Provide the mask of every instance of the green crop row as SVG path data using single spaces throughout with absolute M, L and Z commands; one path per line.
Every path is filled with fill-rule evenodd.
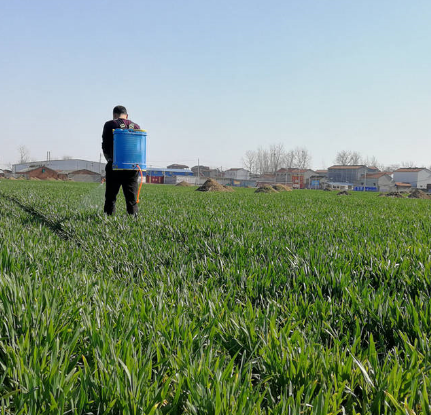
M 116 216 L 106 218 L 102 212 L 104 187 L 98 184 L 0 181 L 0 414 L 381 414 L 430 414 L 431 331 L 430 270 L 431 203 L 426 200 L 390 199 L 359 193 L 342 198 L 331 192 L 299 191 L 271 194 L 255 194 L 252 189 L 238 189 L 233 193 L 200 193 L 191 188 L 152 185 L 144 186 L 138 219 L 127 217 L 121 197 Z

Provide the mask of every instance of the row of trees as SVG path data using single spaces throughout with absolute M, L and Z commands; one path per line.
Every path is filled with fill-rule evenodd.
M 303 147 L 297 147 L 291 150 L 286 150 L 283 144 L 272 144 L 267 149 L 260 147 L 255 151 L 247 151 L 243 159 L 243 164 L 246 169 L 255 174 L 274 173 L 281 168 L 310 168 L 311 164 L 311 155 L 307 149 Z
M 260 147 L 255 151 L 248 150 L 242 160 L 244 168 L 255 174 L 274 173 L 281 168 L 296 168 L 303 169 L 310 168 L 312 158 L 310 153 L 305 147 L 297 147 L 287 151 L 281 143 L 271 145 L 267 148 Z M 398 164 L 385 165 L 379 162 L 375 156 L 370 157 L 368 156 L 364 157 L 360 152 L 356 151 L 342 150 L 337 153 L 333 163 L 337 165 L 359 165 L 374 166 L 383 171 L 392 171 L 402 167 L 414 167 L 415 163 L 411 161 L 405 161 Z
M 402 161 L 404 162 L 389 165 L 385 165 L 379 162 L 375 156 L 370 157 L 366 156 L 367 157 L 362 156 L 360 152 L 354 151 L 343 150 L 338 152 L 334 161 L 334 164 L 343 165 L 365 165 L 370 167 L 374 166 L 378 168 L 382 171 L 392 171 L 397 169 L 401 167 L 407 168 L 411 167 L 415 167 L 417 165 L 412 161 Z

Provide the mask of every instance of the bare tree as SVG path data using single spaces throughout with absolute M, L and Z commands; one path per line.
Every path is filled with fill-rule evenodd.
M 290 151 L 285 152 L 283 156 L 282 163 L 282 167 L 287 168 L 293 168 L 295 165 L 295 152 L 292 150 L 288 150 Z
M 269 152 L 261 147 L 260 147 L 257 152 L 257 172 L 260 174 L 266 173 L 270 171 L 269 154 Z
M 257 155 L 256 151 L 254 151 L 248 150 L 242 160 L 243 162 L 243 166 L 244 166 L 246 170 L 250 171 L 252 173 L 257 173 Z
M 374 156 L 368 157 L 367 155 L 367 157 L 362 159 L 361 163 L 369 167 L 375 167 L 379 169 L 381 171 L 385 171 L 385 166 L 377 160 L 378 159 Z
M 304 147 L 296 147 L 293 151 L 294 155 L 294 159 L 295 167 L 297 167 L 300 169 L 306 169 L 310 167 L 311 161 L 311 155 L 308 150 Z
M 404 168 L 411 168 L 416 167 L 416 163 L 412 161 L 405 161 L 401 162 L 401 167 Z
M 349 165 L 350 161 L 350 152 L 346 150 L 340 150 L 336 155 L 335 160 L 334 158 L 334 163 L 338 165 Z
M 25 163 L 29 161 L 30 159 L 30 153 L 27 147 L 23 145 L 22 145 L 18 148 L 19 156 L 19 163 Z
M 360 153 L 356 151 L 353 151 L 343 150 L 338 152 L 334 161 L 335 164 L 342 165 L 356 165 L 364 163 L 364 162 Z
M 396 164 L 386 165 L 388 166 L 382 166 L 384 167 L 380 170 L 384 171 L 391 172 L 396 170 L 400 168 L 400 164 L 394 163 Z
M 350 165 L 357 165 L 362 164 L 362 157 L 360 153 L 356 151 L 352 151 L 351 153 L 350 151 Z
M 269 153 L 269 162 L 270 166 L 269 167 L 271 172 L 275 173 L 281 166 L 281 164 L 283 157 L 284 151 L 284 147 L 282 143 L 278 143 L 280 144 L 273 144 L 270 146 Z

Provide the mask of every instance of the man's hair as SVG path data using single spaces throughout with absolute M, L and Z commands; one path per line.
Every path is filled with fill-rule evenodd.
M 125 107 L 123 106 L 115 106 L 113 110 L 113 114 L 124 115 L 122 114 L 127 115 L 127 111 Z

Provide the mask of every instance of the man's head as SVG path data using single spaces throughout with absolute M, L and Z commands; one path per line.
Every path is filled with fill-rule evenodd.
M 115 119 L 119 118 L 123 118 L 127 119 L 128 117 L 127 111 L 125 107 L 123 106 L 115 106 L 113 110 L 113 118 Z

